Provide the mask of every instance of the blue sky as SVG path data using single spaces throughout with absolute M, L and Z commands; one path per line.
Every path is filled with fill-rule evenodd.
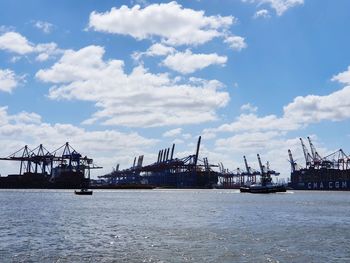
M 207 156 L 212 163 L 223 162 L 228 169 L 244 168 L 242 156 L 247 155 L 253 167 L 257 167 L 256 153 L 260 153 L 265 162 L 269 160 L 273 169 L 281 171 L 284 177 L 288 176 L 287 148 L 291 148 L 299 163 L 303 164 L 298 137 L 311 136 L 321 155 L 325 155 L 340 148 L 349 153 L 350 83 L 350 36 L 348 26 L 350 22 L 350 2 L 346 0 L 330 1 L 289 0 L 223 0 L 219 3 L 210 0 L 190 1 L 10 1 L 2 0 L 0 5 L 0 128 L 1 156 L 5 156 L 27 144 L 33 149 L 41 142 L 51 151 L 68 140 L 77 150 L 94 158 L 105 169 L 95 174 L 107 172 L 119 162 L 123 168 L 130 166 L 134 156 L 144 154 L 147 164 L 155 161 L 158 150 L 176 144 L 176 156 L 181 157 L 193 153 L 198 135 L 203 135 L 201 156 Z M 14 173 L 14 165 L 2 163 L 0 174 Z

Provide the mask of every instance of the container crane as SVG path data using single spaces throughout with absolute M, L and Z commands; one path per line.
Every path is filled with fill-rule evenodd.
M 309 152 L 308 151 L 302 139 L 303 138 L 299 138 L 301 142 L 302 147 L 305 160 L 306 164 L 306 168 L 308 168 L 312 166 L 312 159 L 313 159 Z

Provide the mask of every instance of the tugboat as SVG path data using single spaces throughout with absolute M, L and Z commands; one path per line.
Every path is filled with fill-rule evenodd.
M 78 195 L 92 195 L 93 193 L 93 191 L 91 190 L 86 189 L 88 188 L 83 188 L 79 191 L 75 190 L 75 194 Z
M 286 187 L 283 185 L 275 184 L 272 182 L 271 173 L 276 175 L 280 174 L 272 170 L 271 171 L 267 165 L 267 169 L 262 165 L 261 160 L 259 154 L 257 154 L 258 159 L 261 172 L 261 183 L 259 184 L 253 184 L 248 186 L 244 186 L 240 187 L 240 192 L 257 193 L 271 193 L 282 192 L 286 192 Z

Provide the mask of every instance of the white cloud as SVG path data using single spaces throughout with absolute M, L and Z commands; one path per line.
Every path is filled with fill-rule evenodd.
M 144 52 L 134 52 L 132 55 L 133 59 L 138 60 L 143 56 L 147 56 L 151 57 L 156 56 L 163 56 L 174 53 L 176 50 L 172 47 L 167 46 L 160 43 L 156 43 L 154 44 Z
M 225 106 L 229 100 L 229 93 L 220 90 L 223 84 L 215 80 L 205 81 L 194 84 L 190 82 L 182 84 L 171 78 L 166 74 L 153 74 L 141 66 L 135 67 L 129 75 L 124 72 L 124 61 L 116 60 L 109 60 L 105 62 L 102 58 L 104 53 L 104 48 L 97 46 L 89 46 L 77 51 L 67 50 L 60 60 L 49 69 L 37 71 L 36 77 L 42 81 L 58 84 L 50 89 L 49 98 L 54 99 L 75 99 L 95 102 L 99 110 L 85 123 L 90 124 L 97 121 L 102 121 L 106 125 L 119 125 L 139 127 L 192 124 L 200 123 L 217 119 L 216 109 Z
M 258 132 L 252 132 L 251 131 L 247 132 L 241 133 L 228 138 L 217 139 L 215 143 L 218 148 L 225 151 L 230 151 L 234 148 L 239 149 L 239 151 L 244 152 L 248 150 L 260 151 L 268 148 L 271 140 L 281 135 L 278 131 Z
M 18 77 L 13 71 L 8 69 L 3 69 L 5 70 L 0 69 L 0 91 L 11 93 L 13 89 L 17 87 L 20 81 L 23 77 Z
M 175 49 L 172 47 L 166 46 L 162 44 L 158 43 L 157 43 L 155 44 L 154 44 L 148 49 L 146 54 L 149 56 L 162 56 L 170 54 L 175 52 Z
M 270 168 L 281 173 L 280 178 L 286 178 L 290 176 L 290 165 L 288 162 L 288 155 L 287 150 L 291 148 L 294 157 L 297 161 L 299 165 L 303 165 L 303 161 L 301 148 L 299 138 L 295 137 L 289 138 L 286 134 L 276 131 L 252 132 L 248 131 L 226 138 L 218 139 L 215 143 L 216 147 L 215 151 L 222 154 L 224 157 L 229 152 L 231 159 L 236 161 L 235 165 L 245 171 L 245 165 L 243 160 L 243 156 L 246 155 L 249 166 L 255 170 L 259 170 L 259 165 L 257 159 L 257 155 L 259 152 L 264 166 L 269 160 Z
M 193 137 L 192 136 L 192 135 L 188 133 L 184 133 L 186 134 L 182 134 L 182 137 L 187 140 Z
M 234 133 L 245 131 L 267 131 L 271 130 L 286 131 L 294 130 L 300 127 L 299 123 L 292 122 L 288 119 L 283 118 L 279 118 L 275 115 L 269 115 L 262 117 L 260 117 L 252 113 L 247 114 L 242 114 L 237 117 L 235 121 L 229 124 L 224 124 L 215 129 L 206 129 L 206 132 L 236 132 Z
M 325 96 L 310 95 L 303 97 L 301 96 L 297 97 L 290 103 L 283 108 L 284 112 L 283 117 L 278 117 L 275 115 L 269 115 L 260 117 L 254 113 L 242 114 L 236 118 L 234 122 L 222 125 L 217 128 L 212 128 L 206 129 L 203 131 L 207 133 L 224 132 L 231 132 L 238 133 L 244 131 L 251 131 L 255 132 L 260 131 L 290 131 L 300 129 L 301 127 L 305 127 L 313 123 L 317 123 L 325 120 L 332 121 L 338 121 L 348 119 L 350 118 L 350 86 L 347 87 Z
M 189 49 L 184 52 L 178 52 L 174 54 L 167 56 L 163 62 L 164 65 L 171 69 L 179 72 L 183 74 L 188 74 L 212 65 L 224 65 L 227 61 L 227 56 L 220 56 L 215 53 L 211 54 L 193 54 Z
M 203 134 L 208 136 L 208 138 L 215 138 L 219 132 L 231 133 L 229 137 L 225 138 L 219 138 L 215 141 L 216 151 L 222 153 L 229 152 L 233 158 L 241 158 L 242 155 L 247 155 L 256 160 L 256 153 L 260 152 L 266 160 L 270 160 L 273 168 L 282 172 L 282 176 L 287 177 L 290 171 L 287 161 L 287 149 L 292 149 L 297 160 L 300 166 L 304 164 L 300 144 L 298 138 L 289 138 L 288 133 L 292 131 L 297 131 L 302 132 L 301 129 L 311 124 L 323 121 L 338 121 L 350 119 L 350 86 L 344 86 L 346 87 L 324 96 L 316 95 L 301 96 L 297 97 L 290 103 L 283 108 L 283 115 L 279 117 L 275 115 L 269 115 L 260 117 L 256 113 L 242 114 L 235 119 L 232 123 L 223 124 L 216 128 L 204 129 Z M 344 83 L 348 83 L 347 73 L 350 69 L 333 77 L 333 79 Z M 330 151 L 322 147 L 318 149 L 320 153 L 326 153 Z M 252 105 L 246 104 L 241 107 L 249 110 Z
M 296 6 L 301 5 L 304 3 L 304 0 L 241 0 L 244 2 L 257 3 L 258 6 L 265 4 L 267 4 L 276 11 L 277 15 L 280 16 L 289 9 Z
M 15 29 L 15 27 L 11 26 L 0 25 L 0 31 L 1 33 L 6 32 L 14 31 Z
M 35 45 L 35 52 L 39 53 L 37 57 L 36 56 L 36 60 L 41 62 L 57 56 L 63 54 L 64 51 L 58 48 L 56 43 L 51 42 L 49 43 Z
M 242 105 L 240 109 L 241 111 L 256 112 L 257 112 L 258 108 L 257 107 L 252 105 L 249 103 Z
M 173 45 L 193 45 L 202 44 L 209 41 L 218 36 L 222 36 L 222 32 L 234 23 L 235 18 L 231 16 L 227 16 L 223 17 L 218 15 L 214 16 L 205 16 L 204 11 L 197 11 L 183 7 L 176 2 L 168 2 L 170 3 L 152 4 L 144 8 L 137 5 L 131 8 L 124 6 L 117 8 L 112 8 L 109 12 L 99 13 L 95 11 L 90 14 L 89 24 L 89 28 L 99 31 L 117 34 L 129 35 L 140 40 L 155 37 L 160 37 L 163 42 Z
M 54 25 L 48 22 L 42 21 L 38 20 L 40 21 L 35 21 L 34 23 L 34 27 L 38 28 L 39 29 L 45 33 L 48 34 L 52 32 L 54 26 L 52 26 Z
M 23 55 L 29 53 L 33 52 L 34 48 L 32 44 L 24 37 L 20 34 L 15 32 L 6 32 L 0 36 L 0 49 L 4 50 Z
M 201 135 L 203 139 L 204 140 L 208 140 L 216 138 L 216 132 L 211 131 L 208 129 L 206 129 L 202 131 Z
M 130 160 L 124 156 L 133 156 L 145 153 L 149 147 L 153 146 L 157 141 L 153 139 L 148 139 L 135 132 L 125 133 L 114 130 L 95 131 L 91 130 L 88 131 L 70 124 L 63 124 L 59 123 L 53 124 L 42 122 L 40 114 L 24 112 L 12 115 L 8 114 L 7 107 L 0 107 L 0 142 L 2 146 L 0 150 L 0 156 L 7 156 L 25 145 L 29 145 L 31 149 L 42 143 L 49 151 L 56 149 L 68 140 L 74 148 L 83 154 L 88 156 L 94 158 L 97 163 L 105 168 L 103 171 L 98 171 L 99 174 L 110 171 L 111 167 L 115 165 L 117 161 L 125 165 L 129 165 Z M 4 174 L 4 168 L 2 165 L 0 173 Z
M 260 9 L 262 10 L 258 10 L 254 15 L 254 18 L 270 18 L 270 14 L 268 10 L 264 9 Z
M 142 6 L 146 6 L 150 4 L 147 0 L 131 0 L 131 4 L 137 4 Z
M 244 114 L 239 115 L 234 122 L 228 124 L 224 124 L 216 128 L 205 129 L 204 132 L 208 133 L 223 132 L 259 131 L 267 131 L 271 130 L 282 131 L 289 131 L 296 130 L 314 123 L 317 123 L 323 121 L 340 121 L 350 119 L 350 86 L 345 86 L 345 87 L 327 95 L 322 96 L 316 95 L 298 96 L 289 104 L 283 107 L 283 116 L 279 117 L 275 115 L 269 115 L 261 117 L 254 113 Z M 333 77 L 332 79 L 344 83 L 348 83 L 348 70 Z M 249 109 L 251 105 L 247 104 L 241 107 L 241 110 Z
M 230 48 L 231 48 L 236 51 L 240 51 L 245 48 L 247 47 L 247 45 L 244 38 L 239 36 L 229 36 L 225 38 L 224 42 L 228 44 L 229 44 Z
M 40 124 L 41 122 L 41 116 L 35 113 L 31 113 L 23 111 L 15 115 L 13 115 L 7 116 L 8 123 L 9 122 L 13 121 L 17 124 Z
M 162 136 L 165 137 L 176 137 L 176 136 L 181 134 L 182 132 L 182 128 L 178 128 L 174 129 L 167 131 L 165 133 L 164 132 Z
M 338 74 L 334 76 L 333 75 L 332 81 L 338 81 L 338 82 L 350 85 L 350 65 L 347 70 Z
M 44 61 L 52 57 L 54 57 L 63 53 L 63 51 L 57 47 L 57 44 L 52 42 L 48 43 L 43 43 L 35 45 L 29 42 L 25 37 L 20 34 L 16 32 L 7 32 L 0 36 L 0 49 L 15 53 L 21 55 L 29 54 L 31 53 L 38 54 L 36 58 L 37 61 Z M 18 56 L 16 56 L 11 59 L 13 63 L 19 60 L 21 58 Z
M 172 142 L 172 143 L 177 144 L 182 144 L 185 142 L 181 139 L 174 139 Z
M 304 97 L 300 96 L 296 97 L 293 102 L 284 107 L 284 118 L 291 121 L 295 123 L 299 123 L 306 124 L 315 123 L 319 122 L 323 120 L 338 121 L 350 118 L 350 85 L 342 89 L 325 96 L 309 95 Z
M 11 63 L 15 63 L 19 61 L 22 57 L 20 56 L 13 56 L 10 60 Z

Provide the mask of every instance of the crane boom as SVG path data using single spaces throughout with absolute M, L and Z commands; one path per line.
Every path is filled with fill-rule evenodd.
M 247 162 L 246 156 L 243 156 L 246 169 L 247 173 L 247 174 L 251 174 L 250 168 Z
M 304 156 L 306 164 L 306 168 L 308 168 L 311 164 L 311 160 L 309 160 L 313 158 L 312 157 L 309 153 L 301 137 L 300 139 L 302 146 Z
M 257 154 L 257 158 L 258 158 L 259 165 L 261 172 L 262 176 L 264 173 L 264 168 L 262 164 L 261 159 L 259 154 Z
M 312 158 L 315 159 L 316 157 L 316 150 L 314 146 L 311 141 L 311 139 L 308 135 L 307 139 L 308 139 L 311 151 Z
M 290 149 L 288 149 L 288 153 L 290 161 L 291 167 L 292 172 L 295 172 L 296 170 L 296 163 L 295 163 Z

